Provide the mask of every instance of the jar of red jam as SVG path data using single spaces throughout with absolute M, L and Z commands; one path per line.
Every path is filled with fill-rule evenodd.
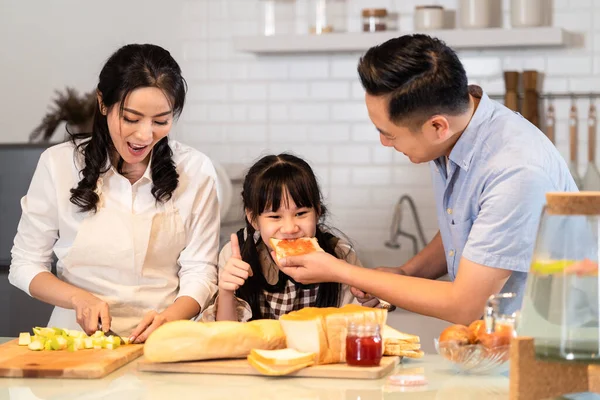
M 349 323 L 346 339 L 346 361 L 349 366 L 376 366 L 380 365 L 383 349 L 380 325 L 376 323 Z

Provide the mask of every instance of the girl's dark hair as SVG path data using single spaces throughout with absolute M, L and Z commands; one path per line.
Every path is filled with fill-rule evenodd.
M 367 93 L 374 96 L 384 96 L 388 98 L 389 117 L 391 121 L 409 126 L 419 126 L 432 116 L 438 114 L 456 115 L 466 112 L 469 104 L 468 79 L 464 68 L 455 52 L 442 41 L 424 34 L 413 34 L 391 39 L 380 45 L 370 48 L 359 61 L 358 72 L 362 85 Z
M 327 210 L 323 203 L 321 193 L 314 173 L 307 162 L 293 155 L 286 154 L 264 156 L 249 169 L 243 184 L 242 198 L 244 208 L 255 218 L 265 212 L 278 210 L 282 204 L 288 200 L 287 195 L 299 207 L 313 208 L 319 216 L 315 237 L 324 251 L 337 257 L 335 249 L 338 239 L 325 230 L 322 222 L 326 218 Z M 279 292 L 283 290 L 288 279 L 293 279 L 279 271 L 279 282 L 275 285 L 270 285 L 264 276 L 260 262 L 257 246 L 262 240 L 254 241 L 254 235 L 255 231 L 250 221 L 246 218 L 247 237 L 241 248 L 241 258 L 251 266 L 253 273 L 236 292 L 236 296 L 248 302 L 252 311 L 252 319 L 261 319 L 260 295 L 264 289 L 271 292 Z M 334 307 L 339 306 L 341 287 L 340 283 L 320 283 L 316 301 L 316 307 Z
M 120 102 L 120 116 L 123 112 L 124 102 L 129 93 L 139 88 L 156 87 L 163 91 L 171 104 L 174 118 L 178 117 L 183 109 L 187 87 L 179 66 L 167 50 L 155 45 L 147 44 L 130 44 L 119 49 L 110 57 L 100 72 L 97 89 L 102 98 L 103 105 L 108 109 Z M 70 201 L 79 207 L 80 211 L 96 211 L 99 198 L 95 191 L 99 176 L 107 171 L 109 158 L 115 150 L 108 128 L 107 116 L 102 114 L 98 105 L 93 116 L 92 133 L 69 133 L 72 142 L 84 159 L 84 166 L 80 172 L 81 178 L 76 188 L 71 189 Z M 177 187 L 179 176 L 172 158 L 172 151 L 168 143 L 168 136 L 156 143 L 152 151 L 151 170 L 153 186 L 151 191 L 157 202 L 168 201 Z M 117 171 L 122 172 L 123 159 L 119 158 Z

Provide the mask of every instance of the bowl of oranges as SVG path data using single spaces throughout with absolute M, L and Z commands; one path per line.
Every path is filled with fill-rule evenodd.
M 475 374 L 484 374 L 494 372 L 500 372 L 508 367 L 510 344 L 511 338 L 515 336 L 514 324 L 511 320 L 504 321 L 499 319 L 495 321 L 493 331 L 488 331 L 484 320 L 476 320 L 468 326 L 462 325 L 453 325 L 445 329 L 435 341 L 436 351 L 444 358 L 450 361 L 458 370 Z

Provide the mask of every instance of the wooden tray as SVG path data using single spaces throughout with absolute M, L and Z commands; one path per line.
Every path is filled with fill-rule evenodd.
M 185 373 L 208 374 L 247 375 L 264 376 L 250 366 L 246 359 L 224 360 L 197 361 L 191 362 L 159 363 L 149 362 L 142 358 L 138 363 L 138 368 L 140 371 L 153 372 L 164 372 Z M 383 357 L 380 366 L 376 367 L 353 367 L 349 366 L 344 363 L 336 364 L 321 365 L 305 368 L 285 377 L 341 378 L 344 379 L 378 379 L 383 377 L 390 373 L 399 363 L 399 357 L 395 356 Z

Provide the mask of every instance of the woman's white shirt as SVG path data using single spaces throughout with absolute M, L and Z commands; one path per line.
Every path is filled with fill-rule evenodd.
M 71 191 L 80 180 L 81 158 L 71 143 L 63 143 L 47 149 L 41 156 L 27 195 L 21 200 L 22 214 L 13 246 L 9 280 L 14 285 L 29 294 L 30 283 L 37 274 L 50 271 L 53 251 L 58 259 L 57 272 L 60 279 L 64 265 L 62 261 L 73 244 L 81 223 L 90 213 L 79 211 L 78 207 L 70 202 Z M 176 297 L 188 296 L 196 300 L 203 311 L 217 291 L 217 263 L 220 222 L 216 185 L 216 173 L 209 158 L 193 148 L 171 140 L 169 144 L 173 152 L 173 158 L 179 177 L 178 187 L 173 193 L 173 204 L 179 211 L 185 230 L 185 247 L 181 252 L 177 261 L 178 266 L 179 286 Z M 149 214 L 160 211 L 151 193 L 152 179 L 149 166 L 142 177 L 134 185 L 111 166 L 101 177 L 103 207 L 133 214 Z

